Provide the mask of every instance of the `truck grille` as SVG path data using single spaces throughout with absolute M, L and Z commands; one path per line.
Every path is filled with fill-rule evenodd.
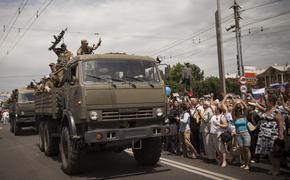
M 35 111 L 34 110 L 32 111 L 24 111 L 24 115 L 22 115 L 21 113 L 18 115 L 23 116 L 34 116 L 35 115 Z
M 102 112 L 102 120 L 123 120 L 140 119 L 147 119 L 153 118 L 153 112 L 151 108 L 144 109 L 137 109 L 131 108 L 133 109 L 126 109 L 114 110 L 110 110 L 106 111 L 106 110 Z

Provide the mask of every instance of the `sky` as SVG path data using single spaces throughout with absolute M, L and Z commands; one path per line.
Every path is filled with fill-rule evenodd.
M 69 28 L 63 40 L 75 55 L 82 39 L 87 39 L 91 45 L 98 42 L 98 38 L 102 38 L 102 45 L 94 53 L 121 52 L 129 54 L 144 55 L 154 57 L 161 56 L 164 63 L 171 64 L 188 62 L 197 65 L 205 72 L 205 76 L 218 76 L 218 66 L 215 30 L 215 22 L 216 0 L 99 0 L 0 0 L 0 90 L 9 90 L 27 85 L 32 80 L 38 80 L 49 72 L 48 64 L 56 61 L 56 55 L 51 51 L 47 51 L 53 40 L 53 35 L 57 35 L 62 29 Z M 275 64 L 283 65 L 290 62 L 290 0 L 237 0 L 243 10 L 241 16 L 243 59 L 245 65 L 252 65 L 258 68 L 266 68 Z M 236 48 L 235 33 L 231 31 L 227 32 L 225 29 L 234 23 L 232 4 L 234 0 L 221 0 L 221 9 L 225 73 L 236 73 L 237 69 L 236 58 Z M 20 7 L 20 14 L 16 13 Z

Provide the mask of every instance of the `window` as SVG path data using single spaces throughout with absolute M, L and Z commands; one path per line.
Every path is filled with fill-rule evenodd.
M 22 92 L 18 94 L 18 102 L 21 103 L 29 102 L 34 101 L 34 97 L 33 92 L 29 92 L 23 93 Z
M 139 82 L 160 82 L 160 80 L 155 63 L 150 61 L 134 60 L 96 60 L 92 61 L 87 61 L 82 63 L 83 76 L 85 82 L 90 83 L 109 81 L 115 81 L 120 82 L 124 81 Z
M 77 67 L 78 67 L 76 63 L 74 66 L 73 64 L 70 68 L 70 79 L 73 83 L 74 82 L 79 79 L 78 78 Z

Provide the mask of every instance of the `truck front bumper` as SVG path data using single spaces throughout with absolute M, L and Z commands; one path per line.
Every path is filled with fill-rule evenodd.
M 133 128 L 113 129 L 97 129 L 85 132 L 85 142 L 88 143 L 92 143 L 109 142 L 122 140 L 137 139 L 149 138 L 156 137 L 167 136 L 176 135 L 177 131 L 177 129 L 175 125 L 150 125 L 152 126 L 137 127 Z

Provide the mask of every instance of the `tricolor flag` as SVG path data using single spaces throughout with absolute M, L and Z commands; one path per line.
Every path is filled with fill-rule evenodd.
M 265 92 L 265 88 L 262 88 L 258 89 L 252 89 L 252 92 L 253 96 L 255 99 L 259 99 L 264 96 L 266 91 Z

